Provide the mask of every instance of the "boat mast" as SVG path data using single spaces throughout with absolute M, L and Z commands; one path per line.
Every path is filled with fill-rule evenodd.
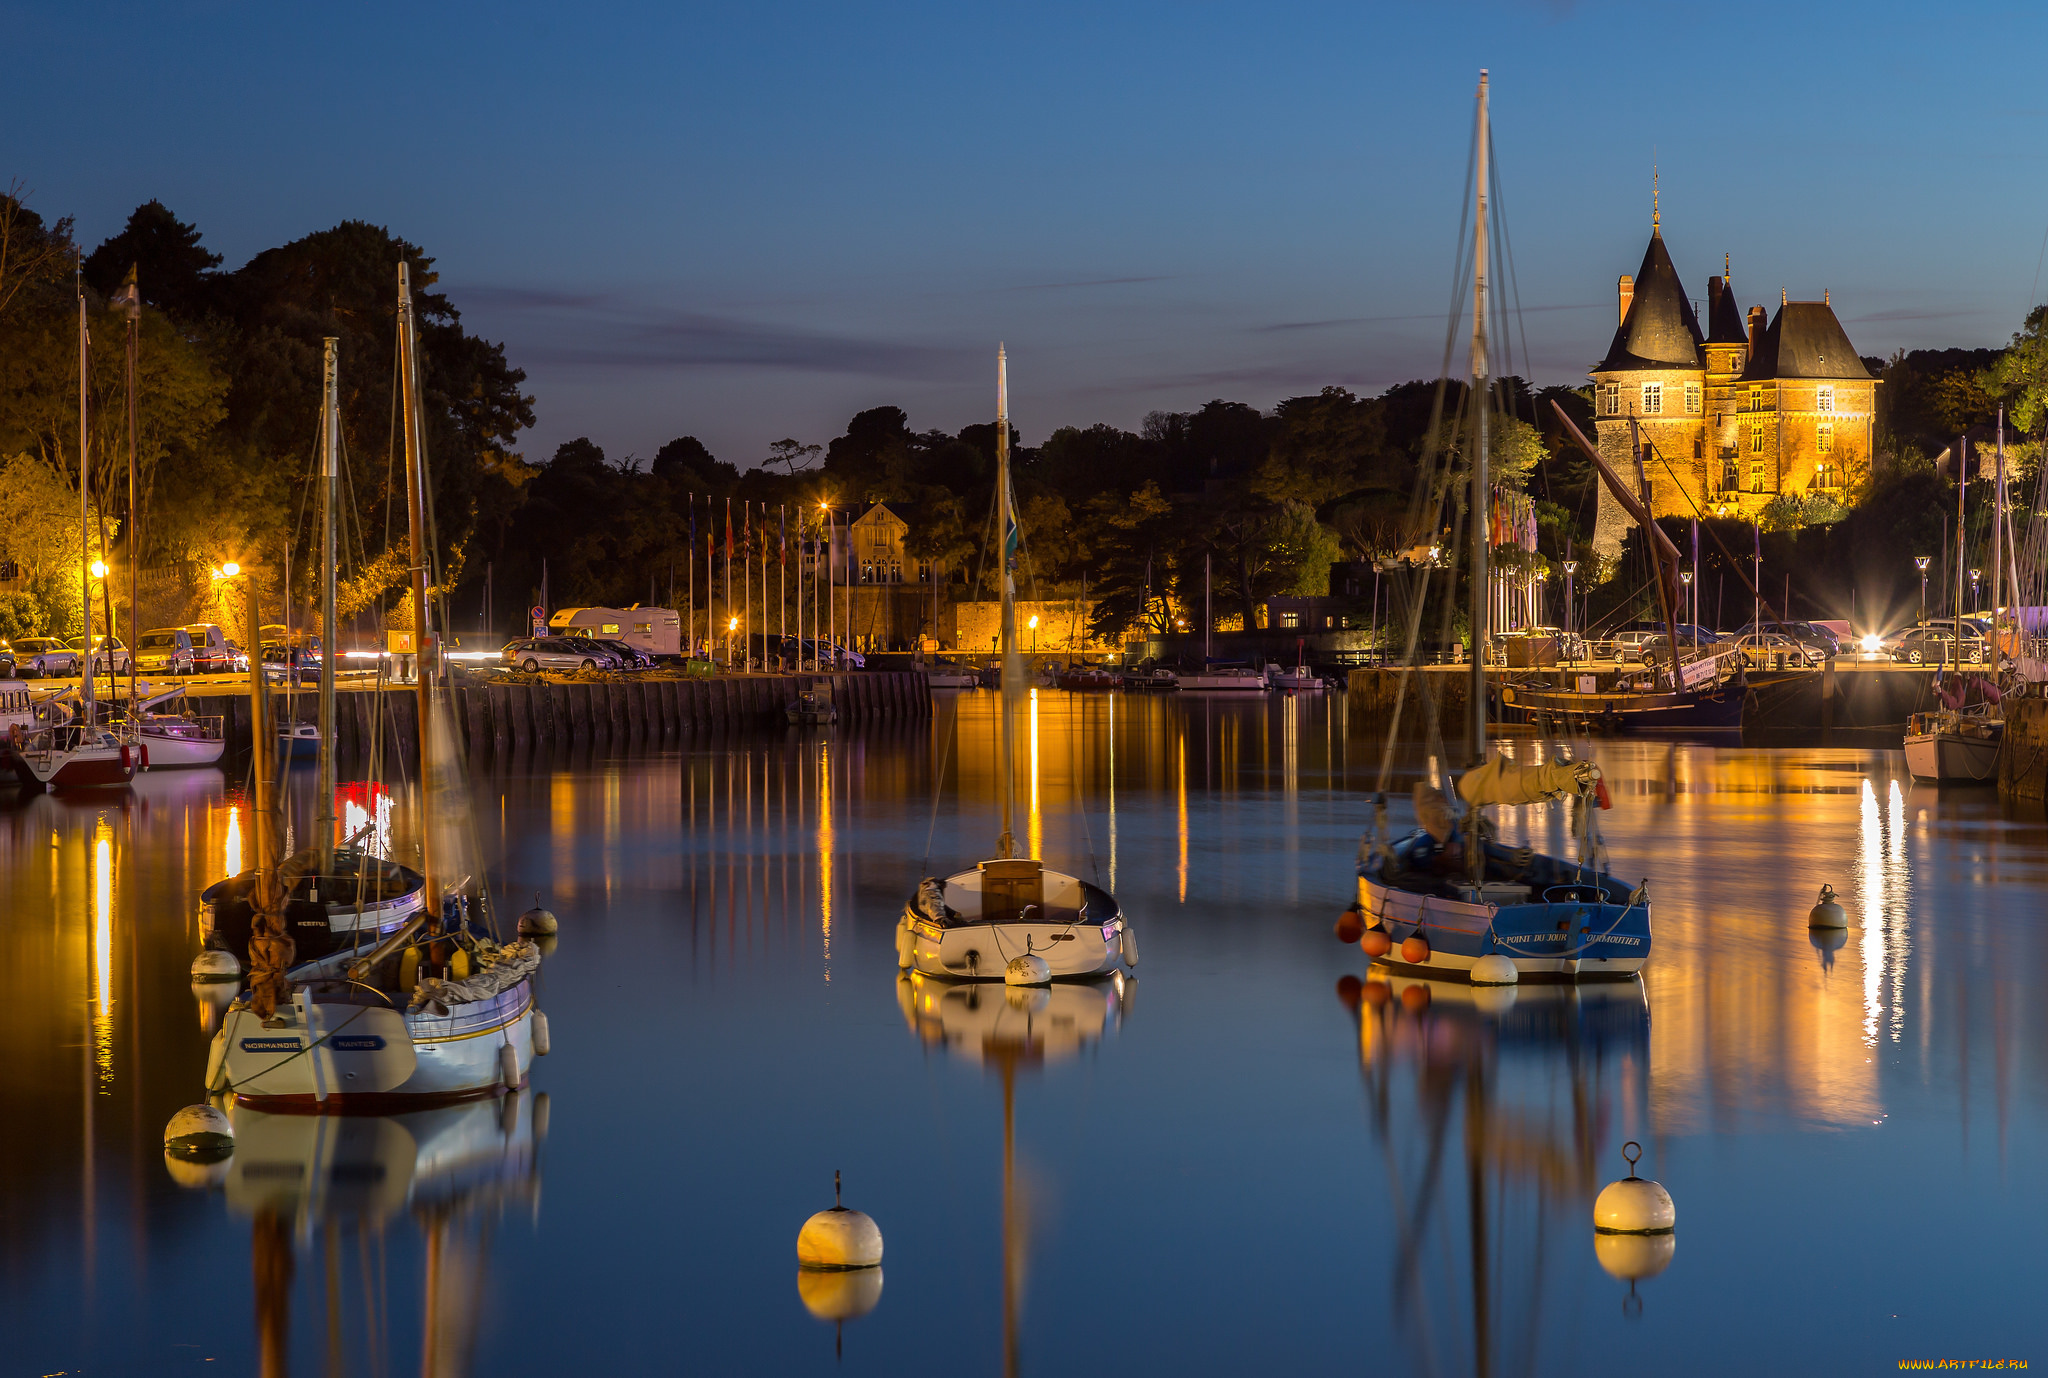
M 1958 456 L 1958 500 L 1956 529 L 1955 592 L 1952 607 L 1952 642 L 1960 669 L 1961 643 L 1961 625 L 1967 544 L 1965 517 L 1965 499 L 1968 476 L 1968 439 L 1966 435 L 1959 439 Z
M 1992 613 L 1989 630 L 1991 662 L 1995 668 L 1999 610 L 2005 482 L 2004 471 L 2005 458 L 2003 428 L 2004 412 L 2000 407 L 1997 419 L 1996 452 L 1996 471 L 1993 489 L 1992 549 L 1989 584 L 1993 594 L 1991 607 Z
M 427 763 L 431 760 L 430 739 L 431 727 L 428 574 L 424 520 L 424 481 L 416 326 L 409 282 L 409 265 L 401 260 L 398 266 L 401 405 L 407 493 L 413 611 L 413 640 L 416 668 L 419 777 L 424 791 Z M 431 839 L 434 829 L 430 825 L 421 829 L 424 913 L 432 920 L 440 917 L 440 897 L 433 862 Z
M 84 723 L 90 727 L 96 719 L 93 666 L 90 554 L 90 508 L 88 386 L 89 342 L 86 298 L 82 290 L 82 257 L 77 291 L 78 315 L 80 488 L 81 536 L 81 579 L 84 625 L 81 695 Z M 110 644 L 109 652 L 111 680 L 112 652 Z
M 998 359 L 998 401 L 996 425 L 997 460 L 998 548 L 998 570 L 1000 593 L 999 642 L 1000 660 L 998 734 L 1002 826 L 997 856 L 1010 859 L 1016 851 L 1013 833 L 1014 789 L 1009 722 L 1012 699 L 1021 671 L 1012 664 L 1016 647 L 1015 600 L 1010 564 L 1014 516 L 1011 505 L 1007 401 L 1006 352 L 999 342 Z
M 1468 688 L 1474 763 L 1483 763 L 1487 753 L 1487 711 L 1485 665 L 1488 637 L 1490 529 L 1488 494 L 1488 461 L 1490 386 L 1486 318 L 1487 307 L 1489 146 L 1488 73 L 1481 69 L 1477 95 L 1477 118 L 1473 300 L 1473 323 L 1471 345 L 1471 401 L 1477 425 L 1469 511 L 1472 525 L 1473 563 L 1471 578 L 1471 609 L 1472 655 Z
M 130 720 L 139 720 L 140 712 L 136 656 L 140 641 L 139 566 L 141 556 L 140 531 L 137 515 L 137 422 L 135 388 L 138 363 L 140 304 L 136 270 L 131 266 L 131 272 L 115 300 L 122 303 L 127 320 L 126 347 L 125 402 L 128 439 L 128 502 L 125 535 L 130 573 Z
M 332 873 L 334 818 L 335 658 L 339 651 L 336 633 L 336 558 L 335 507 L 338 494 L 338 338 L 326 336 L 324 343 L 321 442 L 320 625 L 323 642 L 319 687 L 318 726 L 319 733 L 315 829 L 322 877 Z

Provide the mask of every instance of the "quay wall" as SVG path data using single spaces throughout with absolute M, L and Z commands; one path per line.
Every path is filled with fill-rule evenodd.
M 2000 752 L 1998 784 L 2001 799 L 2048 802 L 2048 700 L 2030 697 L 2005 702 L 2004 733 Z
M 702 732 L 783 725 L 785 706 L 805 689 L 828 690 L 843 723 L 920 720 L 932 716 L 931 694 L 922 672 L 882 672 L 752 675 L 555 682 L 536 680 L 450 685 L 455 725 L 473 760 L 562 747 L 624 750 Z M 410 685 L 344 690 L 337 694 L 337 749 L 346 758 L 367 756 L 380 727 L 386 751 L 411 751 L 418 741 L 417 693 Z M 247 693 L 189 695 L 195 715 L 222 717 L 231 751 L 244 752 L 251 746 L 250 709 Z M 314 722 L 318 715 L 317 693 L 303 689 L 289 699 L 274 687 L 269 698 L 278 721 Z

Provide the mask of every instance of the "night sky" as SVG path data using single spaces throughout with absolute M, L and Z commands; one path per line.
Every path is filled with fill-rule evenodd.
M 1501 174 L 1532 375 L 1579 384 L 1613 330 L 1615 276 L 1635 270 L 1649 229 L 1651 165 L 1661 167 L 1666 240 L 1695 298 L 1728 251 L 1743 305 L 1829 291 L 1859 350 L 2005 343 L 2038 295 L 2048 203 L 2042 7 L 1553 4 L 531 5 L 288 6 L 217 3 L 8 8 L 11 98 L 0 165 L 46 217 L 71 214 L 91 247 L 152 196 L 199 226 L 228 264 L 348 217 L 377 221 L 426 249 L 470 328 L 504 343 L 538 401 L 529 459 L 585 433 L 618 459 L 690 432 L 745 468 L 781 436 L 826 442 L 858 408 L 901 404 L 915 428 L 956 428 L 992 413 L 995 342 L 1010 349 L 1013 415 L 1029 445 L 1062 424 L 1119 423 L 1221 397 L 1262 405 L 1334 382 L 1367 392 L 1439 369 L 1477 69 L 1491 68 Z

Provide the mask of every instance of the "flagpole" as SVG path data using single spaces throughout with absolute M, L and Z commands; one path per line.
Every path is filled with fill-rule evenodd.
M 787 637 L 787 586 L 788 582 L 787 563 L 787 503 L 779 505 L 779 546 L 778 639 L 786 645 Z

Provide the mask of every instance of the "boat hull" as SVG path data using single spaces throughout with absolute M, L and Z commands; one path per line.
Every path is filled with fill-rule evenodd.
M 1368 926 L 1382 926 L 1393 943 L 1390 951 L 1374 959 L 1377 964 L 1418 975 L 1467 979 L 1481 957 L 1499 954 L 1513 963 L 1519 979 L 1575 981 L 1630 978 L 1640 972 L 1651 951 L 1650 905 L 1646 900 L 1633 906 L 1589 899 L 1500 904 L 1477 903 L 1398 889 L 1365 874 L 1358 880 L 1358 904 Z M 1403 944 L 1410 938 L 1422 937 L 1429 951 L 1422 961 L 1410 961 L 1403 957 Z M 1578 887 L 1551 887 L 1553 892 Z
M 1904 750 L 1910 774 L 1916 780 L 1953 783 L 1980 783 L 1996 779 L 2002 734 L 1987 737 L 1940 731 L 1908 733 L 1904 739 Z
M 452 1006 L 447 1016 L 398 1011 L 381 1005 L 301 993 L 267 1024 L 246 1007 L 231 1010 L 218 1035 L 227 1086 L 239 1103 L 258 1109 L 374 1113 L 463 1100 L 508 1090 L 501 1067 L 501 1047 L 513 1047 L 521 1086 L 533 1060 L 531 981 L 523 981 L 485 1000 Z
M 222 739 L 155 733 L 143 728 L 137 738 L 147 752 L 147 768 L 152 769 L 205 767 L 217 764 L 224 753 L 225 743 Z
M 1177 676 L 1178 688 L 1183 692 L 1217 692 L 1264 693 L 1269 687 L 1263 678 L 1249 673 L 1236 675 L 1197 673 L 1182 673 Z
M 1735 732 L 1740 731 L 1746 692 L 1725 687 L 1717 691 L 1664 692 L 1644 694 L 1530 690 L 1505 685 L 1502 691 L 1502 715 L 1506 721 L 1531 722 L 1544 715 L 1591 727 L 1609 726 L 1619 732 Z

